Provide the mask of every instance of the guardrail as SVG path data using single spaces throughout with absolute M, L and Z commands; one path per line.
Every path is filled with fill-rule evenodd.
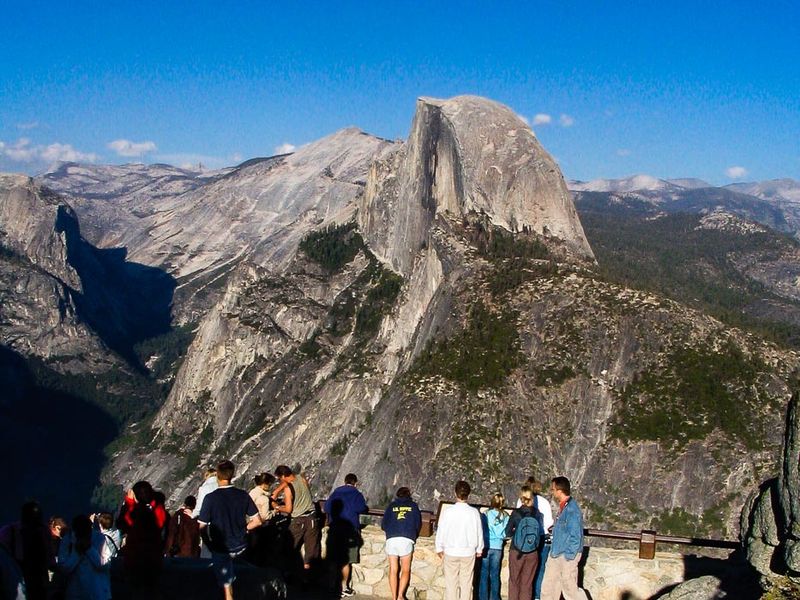
M 688 545 L 700 547 L 735 550 L 741 547 L 740 542 L 733 540 L 727 540 L 659 534 L 653 530 L 629 531 L 617 531 L 586 528 L 583 536 L 604 539 L 622 540 L 638 542 L 639 547 L 639 559 L 654 559 L 657 543 L 668 544 Z M 421 537 L 430 537 L 434 535 L 436 522 L 443 506 L 451 503 L 442 501 L 435 513 L 427 510 L 422 510 L 422 528 L 420 533 Z M 383 517 L 384 509 L 370 508 L 367 514 L 372 517 Z M 474 505 L 478 509 L 489 507 L 485 505 Z M 511 507 L 506 507 L 509 511 L 514 509 Z

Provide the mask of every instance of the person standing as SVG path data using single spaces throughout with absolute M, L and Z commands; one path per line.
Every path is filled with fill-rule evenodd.
M 351 586 L 352 570 L 352 565 L 360 562 L 360 549 L 363 544 L 361 535 L 360 516 L 369 510 L 364 496 L 357 488 L 358 477 L 352 473 L 345 475 L 344 484 L 333 491 L 328 498 L 325 504 L 324 509 L 328 519 L 327 558 L 341 569 L 341 597 L 352 597 L 355 593 Z
M 536 577 L 534 587 L 534 594 L 535 600 L 540 600 L 542 584 L 544 573 L 551 548 L 551 537 L 549 533 L 554 523 L 552 508 L 549 501 L 542 495 L 543 489 L 543 483 L 535 478 L 529 478 L 529 484 L 534 494 L 534 503 L 541 526 L 543 534 L 539 550 L 539 561 L 536 572 Z
M 206 530 L 209 549 L 212 554 L 212 565 L 219 584 L 223 588 L 225 600 L 233 600 L 233 585 L 235 578 L 233 560 L 247 549 L 246 531 L 259 527 L 262 523 L 256 506 L 247 492 L 232 485 L 231 481 L 235 473 L 235 466 L 231 461 L 225 460 L 218 464 L 217 469 L 218 488 L 205 497 L 198 519 L 200 528 Z
M 155 502 L 153 488 L 148 481 L 138 481 L 127 494 L 117 520 L 117 527 L 125 537 L 125 542 L 121 550 L 126 581 L 132 598 L 141 598 L 147 600 L 158 597 L 159 582 L 162 570 L 163 544 L 161 533 L 167 516 Z
M 111 586 L 109 568 L 110 557 L 103 553 L 106 540 L 99 530 L 93 528 L 91 517 L 80 515 L 73 519 L 71 528 L 60 546 L 58 560 L 58 567 L 64 575 L 66 584 L 64 596 L 65 600 L 111 600 Z
M 281 465 L 276 468 L 275 475 L 279 481 L 279 485 L 273 492 L 273 498 L 277 498 L 278 494 L 283 494 L 283 504 L 276 507 L 276 512 L 291 516 L 289 528 L 292 544 L 293 557 L 296 563 L 302 562 L 304 578 L 309 574 L 313 564 L 320 556 L 320 540 L 316 521 L 315 508 L 309 487 L 304 477 L 297 477 L 288 465 Z M 304 545 L 304 555 L 300 557 L 300 550 Z
M 193 517 L 198 519 L 204 498 L 218 487 L 218 481 L 216 475 L 216 468 L 211 467 L 205 469 L 203 472 L 203 481 L 200 487 L 199 486 L 196 502 L 196 506 L 193 512 Z
M 471 490 L 467 481 L 458 481 L 455 486 L 455 493 L 457 501 L 443 512 L 439 520 L 435 544 L 436 552 L 443 561 L 443 568 L 445 583 L 445 600 L 471 600 L 475 560 L 483 554 L 483 534 L 479 511 L 468 504 L 467 500 Z
M 489 547 L 481 561 L 481 565 L 479 589 L 479 600 L 500 600 L 500 577 L 504 545 L 506 537 L 506 528 L 509 521 L 509 514 L 504 510 L 505 499 L 502 493 L 496 491 L 490 500 L 490 509 L 481 517 L 484 529 L 484 544 Z
M 396 497 L 385 510 L 381 525 L 386 535 L 385 549 L 389 563 L 389 584 L 392 600 L 405 600 L 405 596 L 410 583 L 411 569 L 414 547 L 421 528 L 421 513 L 417 504 L 412 498 L 410 488 L 401 486 L 396 493 Z
M 2 528 L 0 532 L 0 542 L 16 560 L 19 565 L 23 575 L 25 583 L 27 598 L 33 600 L 44 600 L 47 594 L 48 572 L 48 566 L 54 562 L 50 554 L 49 533 L 44 523 L 41 509 L 38 503 L 30 500 L 22 505 L 20 515 L 20 521 Z
M 263 472 L 255 475 L 253 479 L 254 485 L 249 494 L 258 509 L 262 525 L 250 533 L 246 558 L 251 563 L 260 567 L 265 567 L 270 561 L 270 555 L 275 549 L 271 548 L 273 542 L 270 533 L 274 531 L 274 527 L 271 521 L 274 514 L 270 493 L 270 489 L 276 478 L 271 473 Z
M 171 557 L 200 557 L 200 535 L 199 522 L 192 516 L 197 503 L 196 498 L 191 495 L 186 497 L 182 506 L 172 515 L 165 545 L 167 555 Z
M 520 506 L 513 511 L 506 528 L 506 536 L 511 538 L 511 548 L 509 552 L 509 600 L 531 600 L 538 559 L 538 550 L 542 534 L 540 520 L 533 505 L 534 495 L 530 487 L 526 485 L 522 487 L 519 495 Z
M 551 494 L 559 506 L 558 514 L 553 525 L 550 555 L 546 567 L 542 587 L 542 600 L 559 600 L 562 594 L 565 600 L 587 600 L 586 594 L 577 584 L 579 563 L 581 559 L 583 547 L 583 524 L 582 513 L 577 503 L 571 496 L 570 481 L 565 477 L 554 477 L 551 482 Z

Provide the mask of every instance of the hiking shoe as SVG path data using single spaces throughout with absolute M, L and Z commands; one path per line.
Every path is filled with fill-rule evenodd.
M 340 595 L 341 598 L 345 598 L 354 596 L 355 595 L 355 591 L 351 588 L 347 588 L 343 589 Z

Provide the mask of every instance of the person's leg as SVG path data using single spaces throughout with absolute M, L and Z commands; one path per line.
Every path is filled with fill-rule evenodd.
M 508 561 L 509 568 L 508 595 L 508 600 L 518 600 L 520 588 L 519 583 L 520 572 L 521 566 L 520 555 L 515 549 L 510 549 Z
M 310 569 L 313 564 L 320 556 L 320 542 L 319 533 L 316 526 L 316 521 L 314 516 L 310 516 L 301 518 L 305 521 L 303 539 L 305 555 L 304 556 L 304 569 Z
M 489 600 L 489 550 L 487 553 L 480 561 L 480 576 L 478 588 L 478 600 Z
M 562 593 L 565 600 L 587 600 L 587 596 L 583 589 L 579 588 L 577 583 L 578 577 L 578 569 L 582 554 L 580 553 L 572 560 L 564 560 L 564 567 L 561 573 L 561 583 Z
M 502 549 L 497 549 L 493 550 L 489 550 L 487 557 L 488 561 L 489 581 L 489 596 L 490 600 L 500 600 L 500 585 L 501 569 L 503 553 Z
M 223 586 L 225 600 L 233 600 L 234 598 L 233 592 L 233 588 L 232 584 L 227 584 Z
M 444 600 L 459 600 L 458 591 L 459 579 L 458 581 L 459 567 L 457 558 L 449 556 L 446 553 L 443 558 L 443 571 L 445 587 Z
M 389 583 L 391 598 L 392 600 L 396 600 L 400 597 L 398 589 L 399 587 L 399 577 L 400 559 L 398 556 L 388 555 L 389 569 Z
M 292 576 L 298 576 L 302 575 L 303 558 L 301 552 L 301 548 L 303 544 L 304 534 L 304 526 L 302 518 L 291 519 L 288 529 L 289 539 L 289 545 L 291 548 L 290 556 L 288 560 L 289 565 L 288 570 Z
M 351 589 L 351 583 L 352 567 L 350 563 L 346 563 L 348 564 L 343 565 L 341 570 L 342 580 L 342 590 Z
M 542 585 L 546 563 L 549 556 L 551 545 L 549 544 L 543 544 L 542 548 L 541 548 L 534 589 L 534 595 L 536 600 L 540 600 L 542 592 Z
M 554 557 L 550 556 L 546 565 L 542 585 L 541 595 L 541 600 L 560 600 L 561 594 L 561 568 L 563 561 L 563 556 Z
M 407 591 L 410 584 L 411 572 L 411 565 L 413 557 L 413 553 L 399 558 L 400 568 L 400 573 L 398 591 L 397 600 L 405 600 Z
M 473 596 L 473 585 L 476 555 L 468 557 L 459 558 L 458 582 L 459 592 L 459 600 L 472 600 Z
M 522 566 L 519 579 L 519 600 L 531 600 L 533 595 L 533 589 L 536 570 L 538 563 L 538 552 L 533 552 L 522 556 Z

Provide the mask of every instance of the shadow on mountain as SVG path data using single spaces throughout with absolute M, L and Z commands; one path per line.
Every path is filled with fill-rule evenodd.
M 93 329 L 107 346 L 119 354 L 140 371 L 145 371 L 132 348 L 139 342 L 169 332 L 171 328 L 171 310 L 176 281 L 172 276 L 160 269 L 126 261 L 127 248 L 99 249 L 86 242 L 80 235 L 78 220 L 66 209 L 60 206 L 56 222 L 56 231 L 65 235 L 67 244 L 67 260 L 81 278 L 82 291 L 72 290 L 72 297 L 79 317 Z
M 28 365 L 26 359 L 6 346 L 0 344 L 0 454 L 7 466 L 0 498 L 0 523 L 18 519 L 19 506 L 27 499 L 35 499 L 40 502 L 46 515 L 60 514 L 69 520 L 75 513 L 89 511 L 89 502 L 106 460 L 102 449 L 118 435 L 117 424 L 104 410 L 76 396 L 40 386 Z

